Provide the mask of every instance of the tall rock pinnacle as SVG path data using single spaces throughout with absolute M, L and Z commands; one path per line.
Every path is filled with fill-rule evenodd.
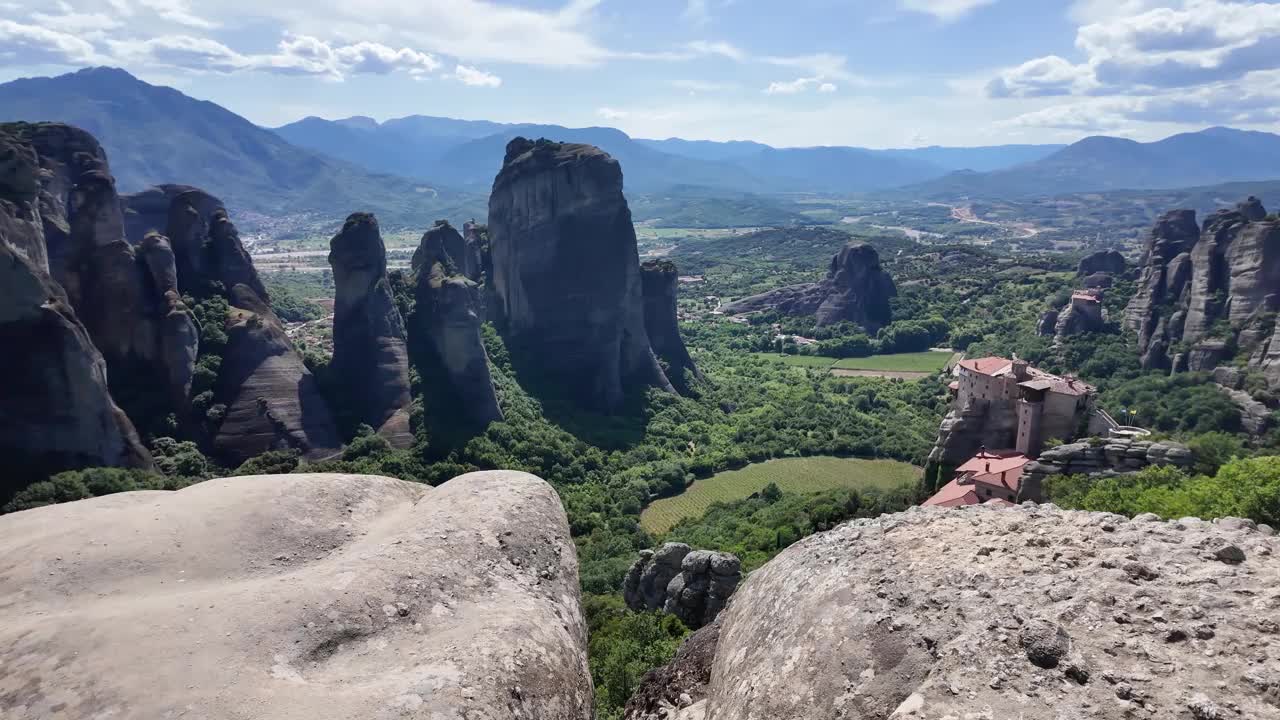
M 368 213 L 356 213 L 348 217 L 341 231 L 332 239 L 329 257 L 335 284 L 334 351 L 330 369 L 338 379 L 359 422 L 366 423 L 388 438 L 394 447 L 405 448 L 412 444 L 408 409 L 411 401 L 408 374 L 408 356 L 404 323 L 394 301 L 387 275 L 386 251 L 376 218 Z
M 657 361 L 646 331 L 636 238 L 624 192 L 622 172 L 617 161 L 594 146 L 517 138 L 508 145 L 504 165 L 495 180 L 490 198 L 489 227 L 497 315 L 515 356 L 552 381 L 583 406 L 603 411 L 617 411 L 629 389 L 646 386 L 674 390 Z
M 677 302 L 679 282 L 678 270 L 674 264 L 665 260 L 650 260 L 641 266 L 642 289 L 646 330 L 656 354 L 666 365 L 665 372 L 674 385 L 683 392 L 687 392 L 686 371 L 699 378 L 699 373 L 679 333 Z

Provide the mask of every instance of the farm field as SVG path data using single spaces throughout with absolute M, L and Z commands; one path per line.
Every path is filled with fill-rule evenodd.
M 641 515 L 640 524 L 649 534 L 662 535 L 684 519 L 701 517 L 714 503 L 744 499 L 774 483 L 784 492 L 808 493 L 843 488 L 869 488 L 890 489 L 919 480 L 922 472 L 920 468 L 899 461 L 828 457 L 785 458 L 756 464 L 737 470 L 726 471 L 696 482 L 680 495 L 655 501 Z
M 918 379 L 941 371 L 953 357 L 954 353 L 943 351 L 924 351 L 926 352 L 880 355 L 858 358 L 837 359 L 815 356 L 789 355 L 758 352 L 755 356 L 775 361 L 794 367 L 829 369 L 837 376 L 864 376 L 901 377 L 905 379 Z

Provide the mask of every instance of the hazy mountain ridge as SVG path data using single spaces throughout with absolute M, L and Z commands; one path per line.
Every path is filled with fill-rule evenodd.
M 336 221 L 351 208 L 365 208 L 393 218 L 466 202 L 465 196 L 442 186 L 379 173 L 296 146 L 215 103 L 193 99 L 172 88 L 150 85 L 119 69 L 93 68 L 57 77 L 23 79 L 0 85 L 0 120 L 59 121 L 79 127 L 99 138 L 107 151 L 119 186 L 125 192 L 167 182 L 195 182 L 239 209 L 266 214 L 313 212 L 333 214 Z

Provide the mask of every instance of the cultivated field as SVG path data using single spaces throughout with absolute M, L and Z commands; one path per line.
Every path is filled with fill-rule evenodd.
M 955 355 L 949 351 L 927 351 L 923 352 L 881 355 L 837 360 L 825 357 L 794 355 L 782 355 L 775 353 L 753 353 L 757 356 L 797 367 L 829 369 L 837 376 L 856 377 L 897 377 L 907 379 L 919 379 L 941 371 Z
M 816 492 L 841 488 L 873 488 L 888 489 L 919 481 L 922 470 L 911 465 L 891 460 L 873 460 L 826 457 L 782 459 L 751 465 L 739 470 L 726 471 L 704 480 L 699 480 L 679 496 L 657 500 L 642 512 L 640 523 L 645 530 L 656 535 L 664 533 L 686 518 L 701 517 L 713 503 L 744 499 L 775 482 L 783 492 Z

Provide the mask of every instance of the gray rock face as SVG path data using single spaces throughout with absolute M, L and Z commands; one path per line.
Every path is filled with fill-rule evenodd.
M 516 139 L 508 145 L 503 167 L 496 178 L 490 198 L 489 229 L 497 317 L 516 359 L 530 365 L 581 406 L 604 411 L 617 411 L 627 391 L 647 385 L 673 391 L 654 354 L 646 332 L 636 237 L 623 191 L 622 171 L 616 160 L 594 146 Z
M 1015 407 L 1006 403 L 994 403 L 973 397 L 966 405 L 954 404 L 940 425 L 939 434 L 929 457 L 930 465 L 958 466 L 972 457 L 981 447 L 998 448 L 1012 447 L 1016 439 L 1018 420 Z
M 1022 499 L 1041 500 L 1045 478 L 1060 475 L 1081 475 L 1106 476 L 1134 472 L 1150 466 L 1172 466 L 1185 469 L 1193 464 L 1194 456 L 1187 446 L 1171 441 L 1157 442 L 1111 438 L 1100 444 L 1085 442 L 1065 444 L 1043 451 L 1036 460 L 1025 465 L 1021 489 Z
M 644 301 L 645 326 L 655 353 L 666 365 L 664 371 L 673 384 L 685 394 L 689 391 L 686 372 L 697 378 L 700 374 L 680 335 L 678 319 L 677 298 L 679 283 L 679 273 L 674 263 L 662 260 L 650 260 L 641 266 L 642 293 Z
M 1109 249 L 1096 252 L 1083 258 L 1078 267 L 1077 276 L 1081 278 L 1100 273 L 1104 273 L 1114 276 L 1123 275 L 1127 269 L 1127 262 L 1121 253 L 1113 249 Z
M 235 466 L 252 457 L 271 450 L 292 448 L 300 450 L 306 458 L 315 459 L 330 457 L 339 451 L 341 444 L 332 416 L 314 378 L 293 348 L 279 320 L 267 304 L 249 287 L 237 284 L 231 291 L 231 310 L 225 324 L 228 340 L 215 391 L 217 402 L 226 406 L 226 414 L 214 434 L 212 443 L 215 452 L 227 465 Z
M 1249 366 L 1262 371 L 1273 385 L 1280 384 L 1280 368 L 1274 361 L 1276 339 L 1274 314 L 1280 309 L 1280 222 L 1266 220 L 1266 211 L 1255 197 L 1230 210 L 1222 210 L 1210 216 L 1194 235 L 1189 230 L 1196 217 L 1189 210 L 1167 215 L 1158 222 L 1149 239 L 1139 289 L 1126 311 L 1126 324 L 1138 332 L 1144 368 L 1212 369 L 1235 350 L 1249 355 Z M 1192 346 L 1184 366 L 1175 363 L 1170 350 L 1179 344 Z
M 0 393 L 0 456 L 4 456 L 7 470 L 0 482 L 0 498 L 59 471 L 102 466 L 151 468 L 151 458 L 142 446 L 131 422 L 113 401 L 108 390 L 106 364 L 71 307 L 63 290 L 27 255 L 16 250 L 4 237 L 0 237 L 0 348 L 0 377 L 4 377 L 4 391 Z
M 330 475 L 267 476 L 212 480 L 174 493 L 138 491 L 0 516 L 0 606 L 10 609 L 0 630 L 0 715 L 15 720 L 105 717 L 156 718 L 190 715 L 217 720 L 244 718 L 461 718 L 587 720 L 593 717 L 585 622 L 582 615 L 575 548 L 557 495 L 549 485 L 528 474 L 498 471 L 460 476 L 436 488 L 382 477 Z
M 696 629 L 711 623 L 724 608 L 742 578 L 740 561 L 732 554 L 701 550 L 695 551 L 681 543 L 667 543 L 655 551 L 642 551 L 639 558 L 628 571 L 624 580 L 623 595 L 628 607 L 638 612 L 660 610 L 676 616 L 688 627 Z
M 480 331 L 481 319 L 479 288 L 474 281 L 458 273 L 458 265 L 448 253 L 446 240 L 453 229 L 446 224 L 439 224 L 425 235 L 413 257 L 413 268 L 416 273 L 415 306 L 411 333 L 415 333 L 415 346 L 422 348 L 429 355 L 418 367 L 429 403 L 448 405 L 451 411 L 478 428 L 503 419 Z
M 1055 337 L 1065 337 L 1102 331 L 1105 326 L 1105 319 L 1101 302 L 1073 298 L 1059 315 L 1054 330 Z
M 1274 660 L 1280 653 L 1272 607 L 1247 598 L 1272 598 L 1280 572 L 1280 541 L 1248 526 L 1199 522 L 1140 522 L 1109 514 L 1061 511 L 1049 505 L 1029 508 L 922 509 L 847 524 L 794 545 L 749 577 L 723 616 L 704 704 L 687 717 L 703 720 L 810 720 L 814 718 L 1093 718 L 1117 720 L 1139 716 L 1178 718 L 1230 717 L 1269 718 L 1278 714 Z
M 862 326 L 872 335 L 891 321 L 890 299 L 898 294 L 893 279 L 882 269 L 878 253 L 868 244 L 853 242 L 841 250 L 832 260 L 826 279 L 818 283 L 786 287 L 726 304 L 722 309 L 727 314 L 741 314 L 766 310 L 775 310 L 785 315 L 799 316 L 814 315 L 819 326 L 846 321 Z
M 1056 333 L 1056 329 L 1059 319 L 1060 313 L 1056 310 L 1048 310 L 1042 314 L 1037 324 L 1037 335 L 1044 337 L 1053 337 Z
M 1247 392 L 1219 384 L 1219 389 L 1231 399 L 1240 410 L 1241 426 L 1247 432 L 1256 436 L 1261 436 L 1269 430 L 1272 424 L 1272 409 L 1265 404 L 1257 400 Z
M 681 645 L 675 657 L 666 665 L 648 672 L 627 702 L 623 716 L 625 720 L 680 720 L 697 718 L 705 712 L 705 701 L 720 632 L 720 623 L 718 619 L 688 637 Z
M 396 306 L 388 279 L 385 247 L 376 218 L 372 214 L 358 213 L 348 217 L 342 229 L 331 241 L 329 258 L 335 285 L 335 301 L 333 325 L 334 349 L 330 366 L 359 421 L 373 427 L 397 448 L 407 448 L 414 442 L 409 422 L 410 392 L 405 324 Z

